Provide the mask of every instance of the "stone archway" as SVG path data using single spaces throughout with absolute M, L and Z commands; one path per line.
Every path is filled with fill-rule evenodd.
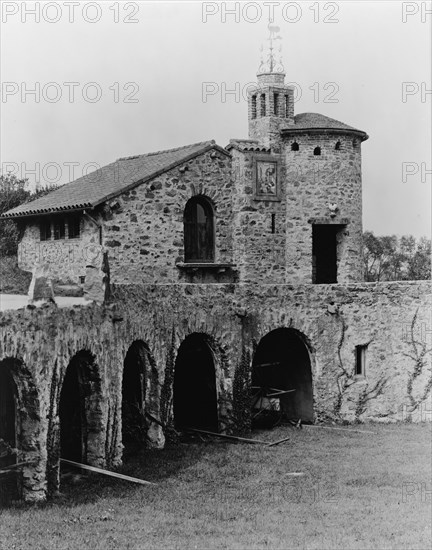
M 4 495 L 6 499 L 23 497 L 29 501 L 38 501 L 44 499 L 46 495 L 45 472 L 45 458 L 41 449 L 42 440 L 34 435 L 39 433 L 40 427 L 39 399 L 32 376 L 21 359 L 14 356 L 0 360 L 0 467 L 5 467 L 19 462 L 23 464 L 22 468 L 13 471 L 8 481 L 3 475 L 2 483 L 6 490 Z
M 218 398 L 216 386 L 216 380 L 215 363 L 212 350 L 208 342 L 208 338 L 205 334 L 193 333 L 185 338 L 179 348 L 175 364 L 173 394 L 174 422 L 176 428 L 181 429 L 186 427 L 214 431 L 218 431 Z
M 264 388 L 280 390 L 296 390 L 280 398 L 280 408 L 287 418 L 296 420 L 300 419 L 304 422 L 313 422 L 313 392 L 311 363 L 309 351 L 305 341 L 305 337 L 299 332 L 290 328 L 280 328 L 270 332 L 261 339 L 254 355 L 252 369 L 252 386 L 259 386 Z
M 59 412 L 60 422 L 60 457 L 66 459 L 90 464 L 99 462 L 99 458 L 104 455 L 103 443 L 104 439 L 101 406 L 102 401 L 100 376 L 96 365 L 94 356 L 87 350 L 82 350 L 71 359 L 67 368 L 60 394 Z
M 138 450 L 144 446 L 146 440 L 147 424 L 145 416 L 145 409 L 147 393 L 147 383 L 151 367 L 150 358 L 150 354 L 148 346 L 143 341 L 134 341 L 130 347 L 126 355 L 124 362 L 122 385 L 122 442 L 126 453 L 131 453 Z

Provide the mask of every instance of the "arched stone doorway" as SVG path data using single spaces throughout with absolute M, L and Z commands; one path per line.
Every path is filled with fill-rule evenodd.
M 123 371 L 122 390 L 122 442 L 126 453 L 131 453 L 138 450 L 144 445 L 146 437 L 146 427 L 145 408 L 147 388 L 147 380 L 151 369 L 149 349 L 143 341 L 134 341 L 130 347 L 125 358 Z
M 186 427 L 214 431 L 218 431 L 218 408 L 214 357 L 207 338 L 204 334 L 194 333 L 184 340 L 179 349 L 175 365 L 173 395 L 174 421 L 176 429 L 181 429 Z
M 0 467 L 6 466 L 16 462 L 14 456 L 7 450 L 16 448 L 16 398 L 17 394 L 15 384 L 9 369 L 2 362 L 0 365 L 0 450 Z
M 279 397 L 281 410 L 287 419 L 300 419 L 304 422 L 313 422 L 313 394 L 311 364 L 309 352 L 303 336 L 296 329 L 280 328 L 270 332 L 261 339 L 254 355 L 252 370 L 252 386 L 265 388 L 269 394 L 274 394 L 273 390 L 296 390 L 283 396 Z
M 45 472 L 46 462 L 41 449 L 41 439 L 34 436 L 40 431 L 40 419 L 38 395 L 32 375 L 21 359 L 14 356 L 0 360 L 0 467 L 5 467 L 18 463 L 24 463 L 21 468 L 11 470 L 10 474 L 2 474 L 0 481 L 0 501 L 4 497 L 3 503 L 11 499 L 24 497 L 27 501 L 36 501 L 45 498 Z
M 61 458 L 83 463 L 94 463 L 96 458 L 104 455 L 104 451 L 100 446 L 103 435 L 101 417 L 101 383 L 93 355 L 88 351 L 79 351 L 71 360 L 67 368 L 60 395 L 59 413 L 60 419 L 60 444 Z
M 0 472 L 0 506 L 8 503 L 12 500 L 18 498 L 18 472 L 13 470 L 8 471 L 6 468 L 16 463 L 16 425 L 17 421 L 16 414 L 16 400 L 17 394 L 15 384 L 11 374 L 6 366 L 0 363 L 0 467 L 4 470 Z

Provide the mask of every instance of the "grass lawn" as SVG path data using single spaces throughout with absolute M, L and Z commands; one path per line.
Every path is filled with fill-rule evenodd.
M 264 432 L 255 432 L 252 437 L 272 441 L 288 436 L 291 440 L 274 447 L 211 441 L 176 445 L 161 451 L 147 451 L 127 463 L 122 472 L 156 482 L 155 486 L 141 486 L 92 474 L 63 483 L 62 496 L 43 506 L 21 506 L 0 512 L 0 549 L 46 549 L 201 548 L 214 548 L 387 549 L 429 549 L 431 540 L 431 426 L 424 424 L 377 425 L 365 424 L 353 428 L 377 432 L 373 435 L 304 427 L 301 431 L 287 426 Z

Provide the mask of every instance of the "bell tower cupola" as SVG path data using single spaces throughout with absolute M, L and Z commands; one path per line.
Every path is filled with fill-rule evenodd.
M 280 148 L 280 130 L 292 126 L 294 122 L 294 87 L 285 85 L 285 72 L 281 57 L 281 38 L 279 34 L 280 28 L 270 22 L 268 26 L 269 33 L 267 49 L 261 46 L 261 61 L 257 76 L 257 85 L 249 89 L 248 98 L 249 138 L 259 141 L 263 146 L 273 148 L 276 153 Z

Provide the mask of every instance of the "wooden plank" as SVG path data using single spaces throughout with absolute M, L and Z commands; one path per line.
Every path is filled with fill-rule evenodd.
M 60 460 L 63 464 L 67 464 L 75 466 L 79 468 L 93 472 L 98 473 L 120 479 L 144 485 L 155 485 L 154 483 L 115 472 L 108 471 L 104 469 L 75 462 L 70 460 L 60 458 Z
M 279 391 L 275 393 L 267 394 L 264 396 L 268 398 L 273 397 L 281 396 L 286 394 L 289 393 L 296 391 L 295 389 L 291 389 L 293 390 L 289 390 Z
M 268 442 L 253 439 L 243 438 L 242 437 L 226 435 L 204 430 L 194 429 L 190 428 L 186 428 L 188 432 L 189 431 L 195 432 L 197 433 L 201 433 L 218 437 L 227 439 L 239 441 L 247 443 L 268 445 Z
M 29 461 L 19 462 L 15 464 L 11 464 L 0 468 L 0 472 L 4 471 L 5 470 L 9 471 L 9 470 L 18 468 L 24 466 L 33 464 L 36 461 L 32 460 L 34 461 Z
M 313 428 L 320 428 L 325 429 L 336 430 L 346 432 L 351 432 L 368 434 L 372 434 L 376 435 L 378 433 L 376 432 L 364 430 L 358 430 L 347 428 L 342 428 L 326 426 L 304 424 L 303 424 L 301 425 L 306 427 Z
M 285 437 L 287 438 L 284 438 L 274 442 L 267 445 L 269 447 L 275 446 L 287 441 L 290 440 L 290 437 Z

